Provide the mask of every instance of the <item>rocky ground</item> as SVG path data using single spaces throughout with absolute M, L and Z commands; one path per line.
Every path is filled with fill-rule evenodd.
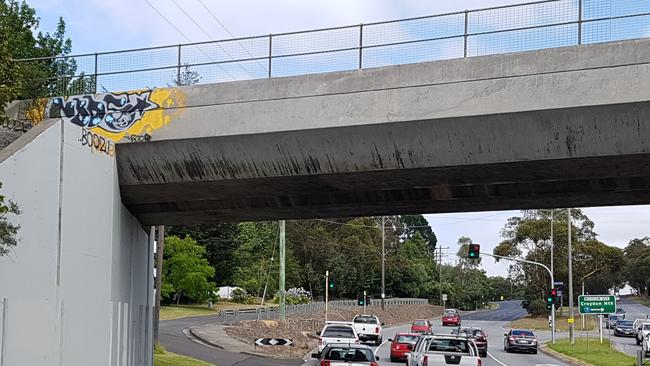
M 320 331 L 324 324 L 324 313 L 290 317 L 283 321 L 274 320 L 248 321 L 242 321 L 226 328 L 226 332 L 229 336 L 248 344 L 253 344 L 256 338 L 278 338 L 293 339 L 294 347 L 270 346 L 257 347 L 256 351 L 282 358 L 299 357 L 316 347 L 317 343 L 315 332 Z M 442 307 L 430 305 L 406 305 L 397 307 L 388 308 L 383 311 L 378 308 L 372 308 L 368 313 L 379 317 L 382 322 L 387 326 L 406 323 L 418 318 L 431 318 L 442 314 Z M 351 309 L 333 310 L 329 311 L 328 320 L 351 321 L 354 316 L 359 314 L 361 309 Z

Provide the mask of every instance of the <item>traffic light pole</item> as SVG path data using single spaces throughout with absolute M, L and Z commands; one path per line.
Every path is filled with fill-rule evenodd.
M 551 288 L 555 287 L 554 286 L 554 277 L 552 272 L 549 267 L 541 263 L 537 262 L 530 261 L 522 259 L 503 256 L 480 252 L 480 254 L 488 256 L 499 259 L 504 259 L 513 261 L 526 263 L 536 265 L 544 268 L 548 272 L 550 276 L 550 280 Z M 551 339 L 552 344 L 555 344 L 556 339 L 555 330 L 556 332 L 555 309 L 555 303 L 553 303 L 551 309 L 551 332 L 552 330 Z
M 327 323 L 328 319 L 328 301 L 329 281 L 329 272 L 327 269 L 325 276 L 325 320 Z

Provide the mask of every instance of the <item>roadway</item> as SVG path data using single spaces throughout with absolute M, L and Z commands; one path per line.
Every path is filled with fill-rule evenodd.
M 536 355 L 523 353 L 506 353 L 503 349 L 503 335 L 506 331 L 505 325 L 509 322 L 525 316 L 526 312 L 521 306 L 521 301 L 505 301 L 499 303 L 500 307 L 494 310 L 479 311 L 463 314 L 463 326 L 476 326 L 481 327 L 488 333 L 488 357 L 482 359 L 484 366 L 549 366 L 553 365 L 560 366 L 565 366 L 566 364 L 540 352 Z M 404 365 L 404 363 L 392 363 L 389 359 L 390 343 L 386 341 L 381 345 L 373 348 L 376 355 L 380 357 L 379 365 L 383 366 L 394 365 Z M 398 332 L 409 332 L 410 324 L 388 328 L 384 330 L 384 340 L 391 338 Z M 433 320 L 433 331 L 440 333 L 450 333 L 453 327 L 442 327 L 438 317 Z M 550 339 L 550 332 L 542 332 L 537 334 L 540 341 L 544 342 Z M 308 360 L 302 366 L 316 366 L 317 362 L 313 360 Z
M 640 318 L 645 319 L 650 313 L 650 308 L 641 304 L 637 303 L 625 298 L 621 298 L 621 301 L 617 304 L 625 310 L 625 316 L 626 320 L 634 320 Z M 636 357 L 636 353 L 641 347 L 636 345 L 635 338 L 627 337 L 615 337 L 613 334 L 613 330 L 604 329 L 605 332 L 604 337 L 608 337 L 616 345 L 618 349 L 632 356 Z

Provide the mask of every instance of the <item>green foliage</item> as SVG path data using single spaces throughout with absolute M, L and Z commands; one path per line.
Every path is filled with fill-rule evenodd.
M 522 216 L 509 218 L 502 232 L 503 240 L 494 250 L 494 254 L 521 258 L 550 265 L 551 229 L 551 213 L 554 217 L 553 237 L 554 249 L 554 270 L 555 280 L 568 284 L 568 223 L 566 210 L 522 210 Z M 622 269 L 624 262 L 624 253 L 620 249 L 608 246 L 597 240 L 593 222 L 579 209 L 571 209 L 572 221 L 573 273 L 574 281 L 580 281 L 585 276 L 586 293 L 606 293 L 608 289 L 623 282 Z M 516 264 L 512 279 L 525 290 L 524 297 L 527 302 L 542 298 L 549 287 L 549 279 L 546 271 L 538 266 L 526 264 Z M 574 286 L 576 296 L 580 286 Z M 569 289 L 565 287 L 565 292 Z
M 52 33 L 44 33 L 39 30 L 39 20 L 34 9 L 29 6 L 26 2 L 13 0 L 0 0 L 0 34 L 10 34 L 11 36 L 0 42 L 0 89 L 8 90 L 10 95 L 0 95 L 0 103 L 18 99 L 33 100 L 53 94 L 67 91 L 75 79 L 71 77 L 76 73 L 77 66 L 74 60 L 65 56 L 71 52 L 71 40 L 65 36 L 66 27 L 64 20 L 60 17 L 56 30 Z M 56 56 L 63 56 L 56 59 L 46 59 L 14 64 L 8 60 L 14 59 L 37 58 L 46 58 Z M 66 77 L 54 83 L 52 82 L 57 75 Z M 79 88 L 81 83 L 86 82 L 77 80 L 75 87 Z M 6 87 L 7 83 L 11 84 L 10 88 Z M 5 76 L 11 77 L 5 80 Z
M 12 248 L 16 246 L 18 242 L 16 236 L 21 226 L 11 223 L 8 219 L 7 215 L 19 215 L 21 212 L 17 204 L 11 200 L 7 201 L 4 195 L 0 195 L 0 256 L 8 254 Z M 1 182 L 0 187 L 2 187 Z
M 197 244 L 197 242 L 187 235 L 184 239 L 174 236 L 170 236 L 165 239 L 165 247 L 164 256 L 161 295 L 175 293 L 177 304 L 180 300 L 181 296 L 185 296 L 192 301 L 197 302 L 203 302 L 208 299 L 215 290 L 215 286 L 213 282 L 209 281 L 214 275 L 215 269 L 210 265 L 205 257 L 205 248 Z
M 232 291 L 231 298 L 233 302 L 241 303 L 245 303 L 247 298 L 249 297 L 246 291 L 240 288 L 236 288 Z
M 202 77 L 198 72 L 191 70 L 189 65 L 185 64 L 182 68 L 181 72 L 176 76 L 173 82 L 172 86 L 180 86 L 195 85 L 199 83 Z
M 647 294 L 650 286 L 650 237 L 645 237 L 640 239 L 638 238 L 631 240 L 624 250 L 624 277 L 630 284 L 632 286 L 638 290 L 640 294 Z
M 549 311 L 547 310 L 545 301 L 540 299 L 536 299 L 527 304 L 527 309 L 529 313 L 530 314 L 534 316 L 539 316 L 548 315 Z

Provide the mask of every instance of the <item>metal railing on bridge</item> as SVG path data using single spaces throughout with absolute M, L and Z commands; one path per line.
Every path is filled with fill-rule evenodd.
M 191 83 L 211 83 L 348 70 L 548 48 L 646 37 L 650 36 L 650 0 L 544 0 L 534 2 L 380 22 L 205 42 L 48 58 L 15 60 L 20 63 L 42 63 L 51 68 L 67 70 L 51 77 L 34 79 L 32 83 L 39 83 L 44 96 L 64 95 L 144 89 Z
M 277 307 L 250 307 L 252 308 L 226 309 L 219 311 L 217 316 L 220 323 L 230 324 L 244 319 L 244 314 L 255 314 L 254 319 L 277 319 L 278 315 Z M 325 310 L 324 302 L 313 302 L 308 304 L 286 305 L 286 315 L 291 316 L 310 314 L 321 312 Z M 428 304 L 428 299 L 410 298 L 390 298 L 384 300 L 387 307 L 405 305 L 424 305 Z M 356 300 L 337 300 L 328 302 L 328 310 L 336 310 L 356 308 L 361 309 Z M 381 307 L 381 299 L 372 299 L 367 307 Z M 253 320 L 250 315 L 245 319 Z

